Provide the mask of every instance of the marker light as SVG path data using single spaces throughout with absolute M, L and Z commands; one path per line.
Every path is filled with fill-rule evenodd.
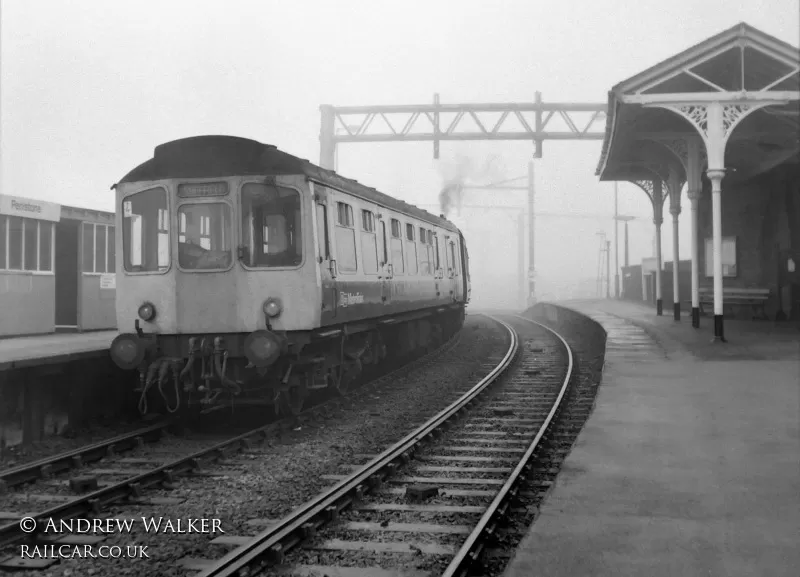
M 282 308 L 281 304 L 279 300 L 274 298 L 270 298 L 264 303 L 263 307 L 264 313 L 270 317 L 276 317 L 282 312 Z
M 258 330 L 248 335 L 245 340 L 244 347 L 244 351 L 245 355 L 250 362 L 257 367 L 266 367 L 273 363 L 279 357 L 281 350 L 281 343 L 278 337 L 273 333 L 263 330 Z
M 112 342 L 110 348 L 110 354 L 113 361 L 119 368 L 126 370 L 133 369 L 140 365 L 145 355 L 145 347 L 136 334 L 125 333 L 117 336 Z
M 156 311 L 154 305 L 148 302 L 146 302 L 140 306 L 138 310 L 138 314 L 141 319 L 148 322 L 154 319 L 156 315 Z

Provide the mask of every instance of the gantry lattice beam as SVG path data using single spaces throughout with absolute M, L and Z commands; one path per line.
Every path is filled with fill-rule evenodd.
M 340 107 L 321 105 L 322 123 L 320 136 L 321 146 L 320 164 L 324 167 L 334 169 L 336 144 L 347 142 L 413 142 L 432 141 L 434 145 L 434 158 L 439 159 L 439 142 L 444 141 L 508 140 L 527 140 L 535 143 L 534 157 L 541 158 L 543 140 L 603 140 L 607 105 L 602 103 L 544 103 L 537 91 L 535 102 L 519 103 L 441 104 L 436 94 L 433 104 L 419 105 L 348 106 Z

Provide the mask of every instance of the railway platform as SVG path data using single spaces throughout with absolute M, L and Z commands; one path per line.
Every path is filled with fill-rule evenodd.
M 800 488 L 797 457 L 800 452 L 800 333 L 796 327 L 766 322 L 730 321 L 728 343 L 710 343 L 708 331 L 692 329 L 691 324 L 653 315 L 651 307 L 609 300 L 557 303 L 595 318 L 608 332 L 605 366 L 595 408 L 563 466 L 550 495 L 504 573 L 505 577 L 550 576 L 640 576 L 645 575 L 796 576 L 800 562 L 797 540 L 800 516 L 796 501 Z
M 43 440 L 49 431 L 63 428 L 65 423 L 80 424 L 92 410 L 103 411 L 104 405 L 93 387 L 97 379 L 109 374 L 113 369 L 108 350 L 118 332 L 113 330 L 81 333 L 61 333 L 0 339 L 0 443 L 14 445 L 20 443 L 25 444 Z M 103 389 L 120 388 L 118 383 L 112 387 L 107 382 Z
M 0 339 L 0 371 L 33 367 L 49 364 L 55 364 L 99 356 L 107 353 L 112 341 L 119 333 L 115 330 L 104 330 L 95 332 L 77 333 L 61 333 Z

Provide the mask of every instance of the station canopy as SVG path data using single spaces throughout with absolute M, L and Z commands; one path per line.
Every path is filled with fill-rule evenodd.
M 650 180 L 666 166 L 671 165 L 681 172 L 684 183 L 687 175 L 685 163 L 676 162 L 676 155 L 684 157 L 687 139 L 698 139 L 702 162 L 701 171 L 706 169 L 706 151 L 697 129 L 681 113 L 652 104 L 671 104 L 690 117 L 704 130 L 706 121 L 704 104 L 716 101 L 725 105 L 723 121 L 726 130 L 732 126 L 725 150 L 725 166 L 731 176 L 739 179 L 757 175 L 799 155 L 800 101 L 800 54 L 797 48 L 745 24 L 741 23 L 614 86 L 609 93 L 606 131 L 600 160 L 596 174 L 604 181 L 626 180 L 631 181 Z M 774 104 L 744 114 L 749 103 L 776 100 Z

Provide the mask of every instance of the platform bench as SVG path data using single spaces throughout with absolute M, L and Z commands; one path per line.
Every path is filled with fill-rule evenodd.
M 749 307 L 753 314 L 753 318 L 760 318 L 764 320 L 769 320 L 764 308 L 770 296 L 770 289 L 756 288 L 743 288 L 723 287 L 723 305 L 724 309 L 736 307 Z M 700 314 L 704 316 L 704 304 L 713 308 L 714 298 L 714 294 L 713 287 L 702 287 L 698 290 Z

